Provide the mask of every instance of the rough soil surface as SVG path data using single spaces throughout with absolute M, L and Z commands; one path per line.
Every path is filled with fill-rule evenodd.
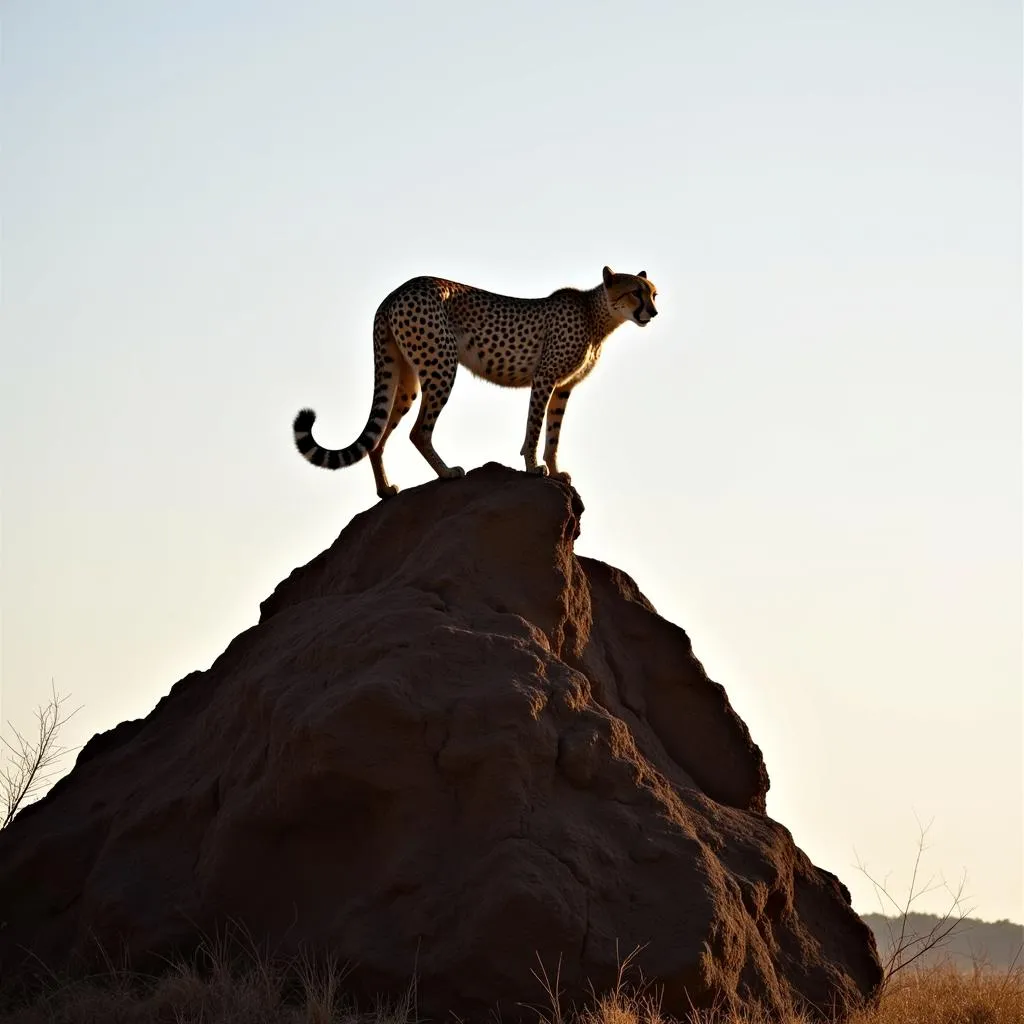
M 126 722 L 88 742 L 72 772 L 0 834 L 0 984 L 27 977 L 35 964 L 79 968 L 95 962 L 99 945 L 143 968 L 239 921 L 271 951 L 328 950 L 352 968 L 347 982 L 358 997 L 403 993 L 416 972 L 420 1016 L 516 1020 L 546 1001 L 534 972 L 557 970 L 568 1003 L 611 981 L 621 958 L 641 945 L 635 964 L 661 990 L 663 1010 L 683 1017 L 689 1006 L 736 1005 L 754 998 L 778 1013 L 791 1000 L 826 1013 L 856 1007 L 881 981 L 873 934 L 852 910 L 842 882 L 807 860 L 785 828 L 764 814 L 768 777 L 761 754 L 721 686 L 707 678 L 683 630 L 660 617 L 626 573 L 573 552 L 583 506 L 567 485 L 489 464 L 461 479 L 416 487 L 355 517 L 328 550 L 291 574 L 262 605 L 260 622 L 234 639 L 208 671 L 188 674 L 144 720 Z

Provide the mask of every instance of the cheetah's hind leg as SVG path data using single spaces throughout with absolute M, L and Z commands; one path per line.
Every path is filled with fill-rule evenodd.
M 400 490 L 397 485 L 389 483 L 382 461 L 383 449 L 388 439 L 403 417 L 409 412 L 419 393 L 419 378 L 415 371 L 393 340 L 387 345 L 387 353 L 395 359 L 390 365 L 399 375 L 395 399 L 384 431 L 378 444 L 369 454 L 375 480 L 378 496 L 383 499 L 393 496 Z
M 435 450 L 432 441 L 432 434 L 441 411 L 449 398 L 459 363 L 457 343 L 454 334 L 449 331 L 440 331 L 436 344 L 438 358 L 435 365 L 417 364 L 415 348 L 409 360 L 416 370 L 422 392 L 421 403 L 417 419 L 411 431 L 410 438 L 413 444 L 440 478 L 445 479 L 459 478 L 465 475 L 464 468 L 457 466 L 449 467 Z M 409 351 L 403 345 L 403 351 Z

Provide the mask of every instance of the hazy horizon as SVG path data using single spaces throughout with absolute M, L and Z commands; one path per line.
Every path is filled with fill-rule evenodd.
M 632 5 L 523 2 L 513 12 L 459 1 L 440 7 L 225 1 L 149 6 L 114 0 L 5 4 L 2 21 L 3 261 L 1 719 L 24 728 L 53 683 L 82 708 L 66 733 L 70 744 L 148 712 L 179 677 L 206 666 L 258 616 L 258 603 L 376 499 L 368 461 L 332 475 L 308 466 L 293 449 L 290 420 L 303 405 L 316 409 L 321 443 L 347 445 L 364 425 L 372 391 L 371 318 L 381 298 L 414 274 L 436 274 L 516 296 L 599 284 L 602 266 L 649 273 L 659 292 L 657 321 L 617 330 L 566 414 L 559 455 L 586 505 L 578 549 L 628 571 L 663 616 L 680 624 L 762 749 L 771 779 L 767 808 L 812 859 L 844 880 L 861 914 L 880 910 L 857 860 L 903 895 L 916 852 L 918 820 L 932 823 L 922 873 L 955 885 L 966 870 L 966 906 L 978 919 L 1024 921 L 1024 712 L 1021 665 L 1021 9 L 1005 1 L 969 9 L 947 3 Z M 479 383 L 461 369 L 434 438 L 444 460 L 470 468 L 493 460 L 518 468 L 529 394 Z M 408 440 L 408 420 L 388 444 L 388 474 L 405 489 L 434 477 Z M 941 887 L 913 905 L 921 913 L 946 909 Z

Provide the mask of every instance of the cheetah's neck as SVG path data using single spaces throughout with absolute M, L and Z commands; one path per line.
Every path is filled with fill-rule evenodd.
M 606 290 L 602 284 L 595 288 L 583 293 L 583 300 L 592 333 L 592 341 L 599 344 L 610 335 L 615 329 L 621 325 L 622 321 L 614 315 L 609 304 Z

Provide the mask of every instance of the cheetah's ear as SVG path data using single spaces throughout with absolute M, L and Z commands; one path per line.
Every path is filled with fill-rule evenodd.
M 603 279 L 606 286 L 610 285 L 614 276 L 613 272 L 609 266 L 604 266 L 603 271 Z
M 640 278 L 647 279 L 646 270 L 642 270 L 636 275 Z

